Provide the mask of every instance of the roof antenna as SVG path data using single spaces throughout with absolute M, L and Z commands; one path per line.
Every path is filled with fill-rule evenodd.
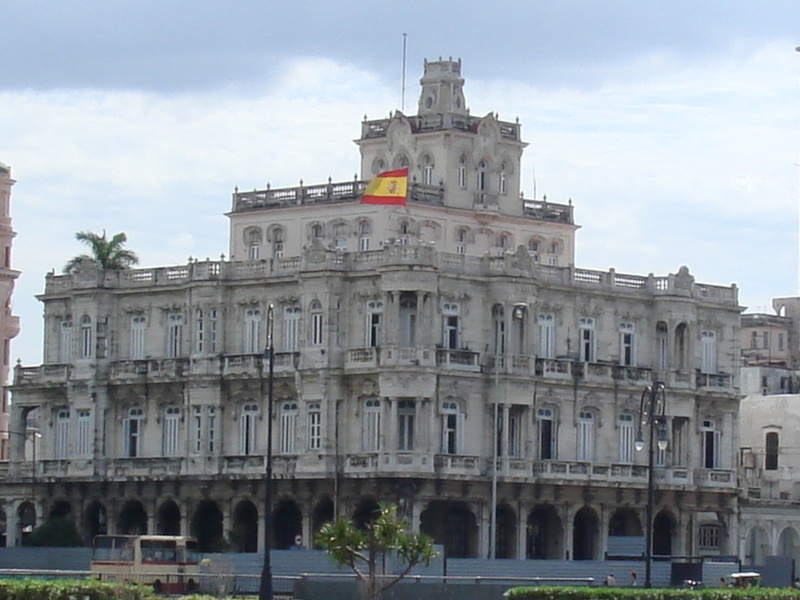
M 401 111 L 404 115 L 405 84 L 406 76 L 406 56 L 407 38 L 407 34 L 403 32 L 403 42 L 402 65 L 401 94 Z
M 533 200 L 537 200 L 537 187 L 536 183 L 535 166 L 532 168 L 533 186 Z

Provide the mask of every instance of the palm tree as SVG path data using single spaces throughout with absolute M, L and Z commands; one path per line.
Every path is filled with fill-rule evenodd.
M 88 246 L 91 250 L 91 254 L 81 254 L 74 257 L 67 262 L 64 268 L 64 273 L 69 274 L 74 272 L 85 266 L 91 265 L 99 269 L 116 270 L 126 269 L 138 263 L 138 257 L 134 252 L 123 247 L 127 240 L 126 234 L 122 232 L 116 234 L 108 240 L 104 229 L 102 235 L 90 232 L 77 232 L 75 236 L 77 240 Z

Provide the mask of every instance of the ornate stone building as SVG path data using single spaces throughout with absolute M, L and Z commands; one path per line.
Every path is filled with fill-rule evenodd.
M 737 288 L 699 284 L 684 266 L 676 274 L 638 276 L 576 268 L 573 204 L 524 197 L 520 188 L 521 126 L 489 114 L 478 118 L 467 111 L 460 61 L 426 62 L 417 114 L 363 121 L 360 129 L 361 179 L 294 188 L 235 192 L 230 210 L 230 258 L 162 268 L 47 276 L 43 295 L 45 342 L 43 365 L 15 369 L 12 418 L 17 429 L 35 414 L 42 432 L 38 462 L 13 462 L 3 500 L 8 519 L 20 531 L 35 499 L 37 520 L 70 514 L 87 539 L 101 531 L 190 532 L 204 547 L 256 551 L 262 544 L 267 421 L 272 418 L 275 489 L 273 509 L 275 547 L 288 547 L 298 532 L 308 545 L 315 530 L 336 514 L 366 520 L 379 501 L 395 501 L 415 529 L 430 533 L 451 557 L 602 558 L 615 536 L 643 536 L 647 494 L 647 453 L 634 452 L 643 389 L 657 380 L 666 384 L 668 449 L 655 456 L 654 551 L 659 554 L 729 554 L 736 547 L 739 323 Z M 408 203 L 399 207 L 360 204 L 365 182 L 385 169 L 410 168 Z M 272 379 L 264 351 L 269 331 L 275 348 Z M 36 497 L 32 499 L 23 474 L 35 468 Z
M 11 189 L 15 182 L 11 176 L 11 168 L 0 161 L 0 246 L 3 250 L 3 257 L 0 266 L 0 296 L 3 300 L 4 307 L 0 313 L 0 337 L 2 360 L 0 360 L 0 382 L 3 386 L 2 400 L 0 400 L 0 460 L 8 460 L 8 420 L 9 396 L 5 386 L 8 379 L 10 368 L 10 341 L 19 333 L 19 317 L 12 315 L 12 298 L 15 282 L 21 273 L 11 268 L 12 256 L 11 252 L 13 240 L 16 235 L 12 228 L 10 208 L 11 198 Z

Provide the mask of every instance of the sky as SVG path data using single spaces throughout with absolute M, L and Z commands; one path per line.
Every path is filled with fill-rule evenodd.
M 21 271 L 12 301 L 23 328 L 12 344 L 12 361 L 34 366 L 42 361 L 42 307 L 34 296 L 44 291 L 45 275 L 85 249 L 73 238 L 76 231 L 125 232 L 143 267 L 186 264 L 190 257 L 215 259 L 228 252 L 228 220 L 233 190 L 350 180 L 359 170 L 358 139 L 362 118 L 382 118 L 397 109 L 415 114 L 424 59 L 461 58 L 467 104 L 474 116 L 496 112 L 503 121 L 519 118 L 526 147 L 521 173 L 525 196 L 573 203 L 578 224 L 576 266 L 638 275 L 674 273 L 685 264 L 700 283 L 738 286 L 740 303 L 750 312 L 771 312 L 772 298 L 798 295 L 800 186 L 800 1 L 740 0 L 549 0 L 426 2 L 226 0 L 3 0 L 0 4 L 0 161 L 12 167 L 12 221 L 15 232 L 13 267 Z

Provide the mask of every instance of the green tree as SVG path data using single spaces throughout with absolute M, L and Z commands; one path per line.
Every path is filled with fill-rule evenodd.
M 75 272 L 84 266 L 91 265 L 101 269 L 116 270 L 122 270 L 138 263 L 138 256 L 132 251 L 123 247 L 128 240 L 125 233 L 121 232 L 108 239 L 104 230 L 102 235 L 85 231 L 76 233 L 74 238 L 90 248 L 92 254 L 81 254 L 74 257 L 67 262 L 63 270 L 67 274 Z
M 316 536 L 317 545 L 328 552 L 336 563 L 351 568 L 364 587 L 364 599 L 369 600 L 378 600 L 383 592 L 402 580 L 416 564 L 428 565 L 436 555 L 432 540 L 423 534 L 408 533 L 408 524 L 397 516 L 397 510 L 394 505 L 382 503 L 377 511 L 375 520 L 367 525 L 364 530 L 358 528 L 350 521 L 342 519 L 327 523 Z M 385 569 L 387 557 L 400 563 L 401 568 L 399 573 L 386 574 Z
M 74 523 L 68 518 L 62 517 L 48 520 L 40 526 L 35 528 L 33 532 L 25 539 L 25 546 L 45 546 L 68 547 L 76 547 L 82 545 L 81 537 Z

